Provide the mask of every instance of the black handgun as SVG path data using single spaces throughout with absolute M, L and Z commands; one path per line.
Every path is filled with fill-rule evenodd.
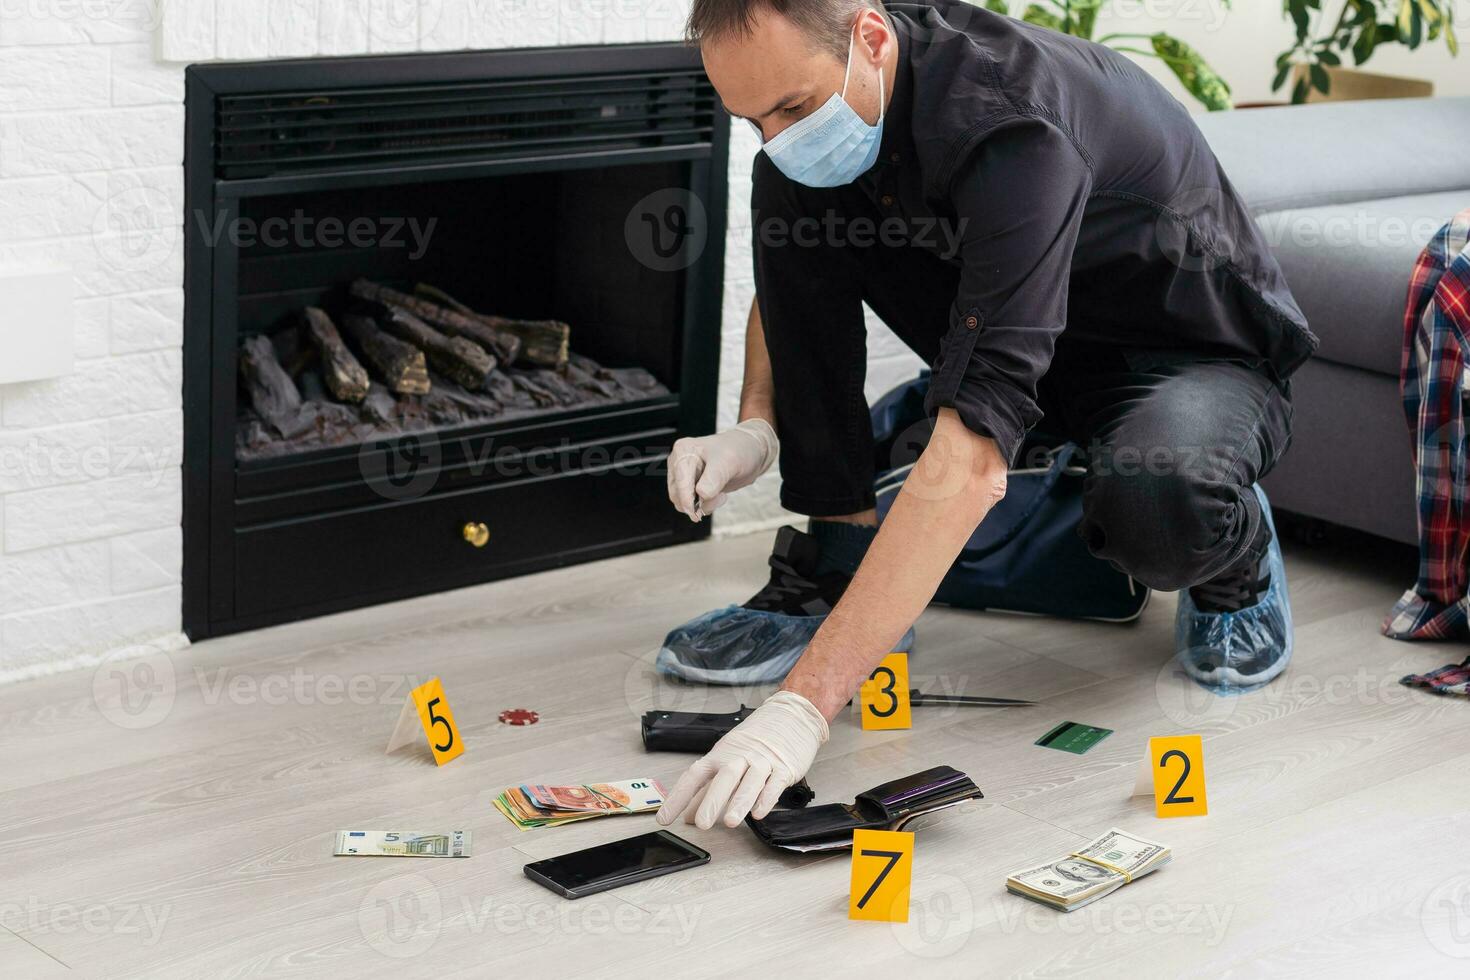
M 645 749 L 649 751 L 671 751 L 701 753 L 708 752 L 720 738 L 753 713 L 754 709 L 742 704 L 737 711 L 726 713 L 706 713 L 663 711 L 648 711 L 642 716 L 641 731 Z
M 753 713 L 754 709 L 742 704 L 737 711 L 726 713 L 702 713 L 652 710 L 643 715 L 641 725 L 642 740 L 647 751 L 669 751 L 699 753 L 708 752 L 720 738 Z M 779 801 L 780 806 L 800 809 L 816 796 L 806 780 L 802 780 L 785 789 Z

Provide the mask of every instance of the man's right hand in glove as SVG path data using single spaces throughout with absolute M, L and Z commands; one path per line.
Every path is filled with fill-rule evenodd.
M 779 454 L 779 442 L 773 429 L 763 418 L 751 418 L 726 431 L 703 437 L 678 439 L 674 444 L 669 457 L 667 481 L 669 497 L 675 508 L 696 522 L 722 505 L 729 493 L 751 485 L 773 465 Z
M 748 813 L 761 820 L 775 806 L 784 790 L 805 776 L 819 748 L 829 737 L 828 721 L 806 698 L 789 691 L 778 691 L 714 745 L 710 752 L 691 766 L 678 781 L 657 814 L 657 822 L 666 827 L 684 813 L 686 821 L 708 830 L 718 820 L 728 827 L 736 827 Z

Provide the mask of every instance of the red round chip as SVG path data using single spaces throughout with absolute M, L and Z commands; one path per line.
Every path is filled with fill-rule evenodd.
M 518 726 L 523 726 L 538 723 L 539 715 L 536 711 L 520 708 L 515 709 L 507 709 L 500 714 L 499 719 L 502 723 Z

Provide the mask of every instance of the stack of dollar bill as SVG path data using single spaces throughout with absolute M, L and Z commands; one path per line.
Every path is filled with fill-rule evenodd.
M 663 787 L 653 778 L 641 778 L 617 782 L 564 786 L 529 784 L 508 788 L 495 800 L 495 806 L 521 830 L 556 825 L 611 815 L 656 811 L 661 806 L 665 795 Z
M 1167 846 L 1149 841 L 1114 828 L 1070 855 L 1052 862 L 1013 873 L 1007 879 L 1007 890 L 1036 902 L 1064 911 L 1080 908 L 1161 867 L 1171 861 L 1171 852 Z
M 440 832 L 364 831 L 344 830 L 338 832 L 334 856 L 458 857 L 470 857 L 471 835 L 467 830 Z

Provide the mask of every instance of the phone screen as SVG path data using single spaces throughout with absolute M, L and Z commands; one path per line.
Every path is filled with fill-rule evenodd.
M 591 892 L 600 885 L 611 887 L 620 883 L 639 880 L 709 861 L 708 853 L 667 831 L 660 831 L 612 842 L 527 865 L 526 869 L 533 877 L 540 876 L 570 891 Z

